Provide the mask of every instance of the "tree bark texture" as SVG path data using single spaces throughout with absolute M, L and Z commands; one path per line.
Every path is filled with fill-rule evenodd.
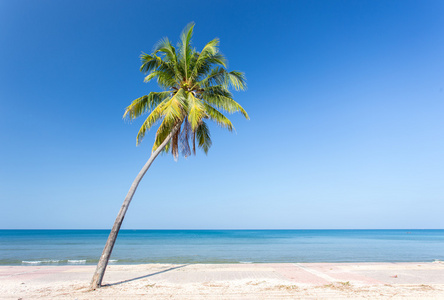
M 91 286 L 92 290 L 101 287 L 102 280 L 112 252 L 115 242 L 121 226 L 129 205 L 138 186 L 141 180 L 151 165 L 154 160 L 167 144 L 180 127 L 180 124 L 176 126 L 158 148 L 154 151 L 137 176 L 132 184 L 122 205 L 113 226 L 99 261 L 92 279 Z

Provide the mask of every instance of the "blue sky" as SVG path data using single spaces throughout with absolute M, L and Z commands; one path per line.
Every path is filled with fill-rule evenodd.
M 207 157 L 202 151 L 196 156 L 174 162 L 171 156 L 159 156 L 143 180 L 126 215 L 123 228 L 169 229 L 256 228 L 444 228 L 444 117 L 444 1 L 37 1 L 4 1 L 0 2 L 0 199 L 0 228 L 110 228 L 130 185 L 149 155 L 154 136 L 152 131 L 138 148 L 134 140 L 142 120 L 131 123 L 122 121 L 123 109 L 134 99 L 157 89 L 155 83 L 145 84 L 139 69 L 141 52 L 150 52 L 157 41 L 166 36 L 175 42 L 186 23 L 196 22 L 193 44 L 199 49 L 216 36 L 221 39 L 221 50 L 229 59 L 229 69 L 245 71 L 249 90 L 235 94 L 235 98 L 250 114 L 251 120 L 246 121 L 239 115 L 230 116 L 238 133 L 232 134 L 212 125 L 213 146 Z

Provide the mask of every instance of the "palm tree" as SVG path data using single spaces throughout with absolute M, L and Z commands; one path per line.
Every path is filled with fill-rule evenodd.
M 147 131 L 160 122 L 150 157 L 133 182 L 120 210 L 99 261 L 91 283 L 91 288 L 95 289 L 100 287 L 116 239 L 126 212 L 134 194 L 142 178 L 160 152 L 171 152 L 176 160 L 180 151 L 185 157 L 191 154 L 190 141 L 192 145 L 192 153 L 196 152 L 196 138 L 198 147 L 207 153 L 212 143 L 209 130 L 206 121 L 211 120 L 230 131 L 234 129 L 232 123 L 221 111 L 229 113 L 240 112 L 249 120 L 248 114 L 233 98 L 228 88 L 233 86 L 235 90 L 244 90 L 246 86 L 244 74 L 238 71 L 227 72 L 226 67 L 226 59 L 218 50 L 219 40 L 215 39 L 206 44 L 201 52 L 197 52 L 191 45 L 194 23 L 190 23 L 185 28 L 182 33 L 176 49 L 166 37 L 157 43 L 152 54 L 142 53 L 141 58 L 142 64 L 140 71 L 146 74 L 145 83 L 157 78 L 157 83 L 165 91 L 159 92 L 152 92 L 133 101 L 125 110 L 124 118 L 132 120 L 148 112 L 149 114 L 137 134 L 137 145 L 141 142 Z

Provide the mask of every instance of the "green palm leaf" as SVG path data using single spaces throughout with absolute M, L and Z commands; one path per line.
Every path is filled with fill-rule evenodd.
M 231 122 L 228 118 L 218 111 L 209 105 L 207 104 L 206 103 L 205 107 L 207 114 L 208 118 L 213 121 L 217 123 L 220 126 L 224 128 L 226 128 L 231 132 L 234 128 Z
M 198 142 L 198 146 L 203 149 L 203 151 L 207 154 L 212 144 L 211 138 L 210 136 L 210 132 L 206 123 L 202 122 L 198 127 L 196 131 L 196 137 Z
M 163 92 L 152 92 L 149 94 L 136 99 L 126 108 L 123 118 L 127 118 L 132 120 L 146 113 L 146 112 L 150 111 L 154 108 L 169 96 L 172 92 L 167 91 Z
M 199 125 L 201 121 L 206 115 L 205 110 L 205 106 L 202 100 L 198 98 L 196 98 L 192 92 L 188 93 L 188 105 L 189 103 L 188 110 L 188 120 L 190 124 L 193 131 L 195 131 Z

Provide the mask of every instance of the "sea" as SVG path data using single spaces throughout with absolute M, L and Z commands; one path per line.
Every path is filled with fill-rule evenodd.
M 277 263 L 324 262 L 428 262 L 444 260 L 444 230 L 414 230 L 405 229 L 401 230 L 120 230 L 109 264 L 170 263 L 174 264 L 191 263 Z M 0 230 L 0 265 L 47 265 L 96 264 L 101 254 L 110 230 Z

